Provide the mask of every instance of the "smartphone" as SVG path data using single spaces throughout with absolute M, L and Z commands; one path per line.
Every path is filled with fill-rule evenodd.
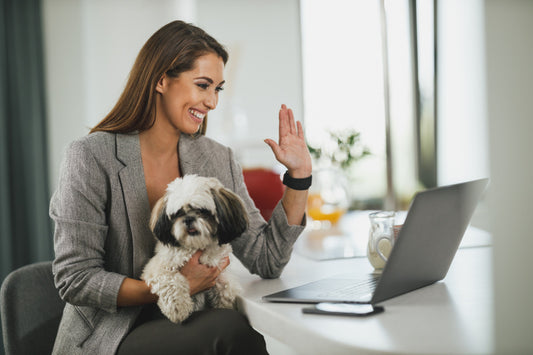
M 319 303 L 311 307 L 306 307 L 302 309 L 302 312 L 308 314 L 340 315 L 345 316 L 367 316 L 380 313 L 384 311 L 384 307 L 380 306 L 374 306 L 370 304 L 339 303 L 330 303 L 322 302 L 324 303 Z

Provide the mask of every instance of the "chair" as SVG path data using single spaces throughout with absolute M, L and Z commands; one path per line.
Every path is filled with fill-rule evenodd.
M 279 174 L 271 170 L 263 168 L 254 168 L 252 169 L 243 169 L 243 177 L 249 193 L 256 206 L 265 220 L 269 220 L 273 212 L 273 210 L 282 196 L 284 191 L 284 187 Z
M 27 265 L 11 272 L 2 283 L 0 294 L 0 307 L 5 355 L 34 354 L 51 354 L 65 303 L 61 300 L 53 282 L 52 261 L 46 261 Z

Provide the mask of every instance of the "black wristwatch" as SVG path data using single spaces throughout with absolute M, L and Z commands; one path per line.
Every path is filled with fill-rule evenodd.
M 293 178 L 289 175 L 288 171 L 286 171 L 283 177 L 283 184 L 292 189 L 297 190 L 308 190 L 312 183 L 312 174 L 308 177 L 304 178 Z

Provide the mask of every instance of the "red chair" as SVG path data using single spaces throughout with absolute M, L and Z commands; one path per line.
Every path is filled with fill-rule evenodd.
M 273 210 L 281 198 L 285 189 L 279 174 L 269 169 L 261 168 L 254 168 L 252 169 L 243 169 L 244 181 L 247 187 L 249 193 L 256 206 L 265 220 L 269 220 L 273 212 Z

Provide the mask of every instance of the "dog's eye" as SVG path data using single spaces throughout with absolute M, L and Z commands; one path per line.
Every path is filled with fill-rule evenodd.
M 172 219 L 183 217 L 186 213 L 183 208 L 180 208 L 177 212 L 172 215 Z
M 208 209 L 202 208 L 203 209 L 199 209 L 199 214 L 203 217 L 207 217 L 212 216 L 212 214 Z

